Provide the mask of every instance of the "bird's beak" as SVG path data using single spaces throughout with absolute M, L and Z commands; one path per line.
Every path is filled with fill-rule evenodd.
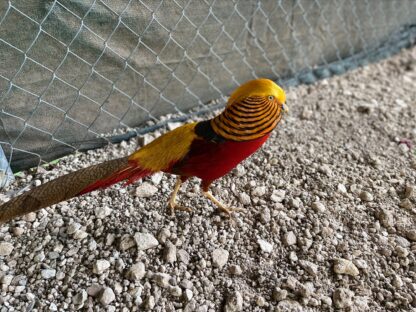
M 288 113 L 289 111 L 289 109 L 287 105 L 285 104 L 287 103 L 283 103 L 282 106 L 283 113 Z

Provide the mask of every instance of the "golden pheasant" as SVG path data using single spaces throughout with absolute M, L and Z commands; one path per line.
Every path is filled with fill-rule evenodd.
M 282 117 L 283 113 L 287 111 L 285 92 L 275 83 L 267 79 L 256 79 L 243 84 L 234 91 L 228 100 L 225 110 L 219 115 L 210 120 L 183 125 L 161 136 L 138 150 L 129 156 L 94 165 L 63 176 L 39 186 L 14 198 L 0 206 L 0 223 L 22 215 L 98 189 L 107 187 L 124 180 L 127 185 L 139 179 L 160 171 L 177 175 L 178 178 L 168 203 L 172 213 L 177 209 L 189 211 L 189 208 L 181 206 L 176 203 L 176 197 L 182 183 L 190 177 L 197 177 L 201 179 L 203 194 L 210 200 L 222 211 L 228 214 L 239 209 L 227 207 L 216 199 L 209 191 L 210 184 L 227 173 L 239 163 L 257 150 L 267 139 Z

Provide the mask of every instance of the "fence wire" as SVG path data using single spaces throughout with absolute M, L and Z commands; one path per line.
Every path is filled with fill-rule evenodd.
M 189 115 L 209 110 L 216 106 L 207 105 L 211 100 L 220 99 L 223 104 L 229 91 L 248 79 L 266 77 L 276 80 L 285 86 L 316 81 L 386 56 L 413 43 L 416 37 L 416 0 L 335 0 L 211 1 L 168 0 L 152 1 L 130 0 L 109 0 L 43 1 L 15 0 L 0 2 L 0 143 L 14 171 L 38 165 L 74 151 L 99 147 L 109 142 L 117 142 L 173 120 L 185 120 Z M 104 135 L 116 129 L 131 129 L 123 134 Z M 160 115 L 173 116 L 160 122 Z

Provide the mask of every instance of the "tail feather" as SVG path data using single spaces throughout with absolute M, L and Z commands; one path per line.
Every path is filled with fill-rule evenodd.
M 104 188 L 121 181 L 126 180 L 128 184 L 148 175 L 152 174 L 152 172 L 141 168 L 135 163 L 129 162 L 128 157 L 112 160 L 99 164 L 91 166 L 63 176 L 39 186 L 14 198 L 0 206 L 0 224 L 8 221 L 14 218 L 52 205 L 76 196 L 79 196 L 100 188 Z

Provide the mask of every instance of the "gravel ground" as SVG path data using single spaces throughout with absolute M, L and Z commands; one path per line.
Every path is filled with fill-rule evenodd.
M 288 90 L 288 102 L 291 112 L 274 133 L 263 149 L 215 184 L 212 192 L 225 202 L 246 208 L 246 212 L 237 214 L 230 220 L 217 213 L 213 205 L 200 195 L 197 180 L 189 181 L 180 196 L 180 202 L 194 209 L 192 213 L 180 212 L 173 218 L 167 213 L 166 202 L 175 180 L 174 176 L 158 175 L 124 189 L 120 185 L 57 205 L 0 227 L 0 311 L 71 311 L 75 310 L 106 311 L 315 311 L 343 309 L 353 311 L 416 310 L 416 152 L 412 145 L 416 140 L 416 47 L 382 62 L 308 86 L 301 86 Z M 28 185 L 37 185 L 68 172 L 105 160 L 125 155 L 137 148 L 137 139 L 103 149 L 66 157 L 56 165 L 25 173 L 1 196 L 4 201 L 11 192 Z M 161 133 L 151 133 L 140 140 L 148 141 Z

